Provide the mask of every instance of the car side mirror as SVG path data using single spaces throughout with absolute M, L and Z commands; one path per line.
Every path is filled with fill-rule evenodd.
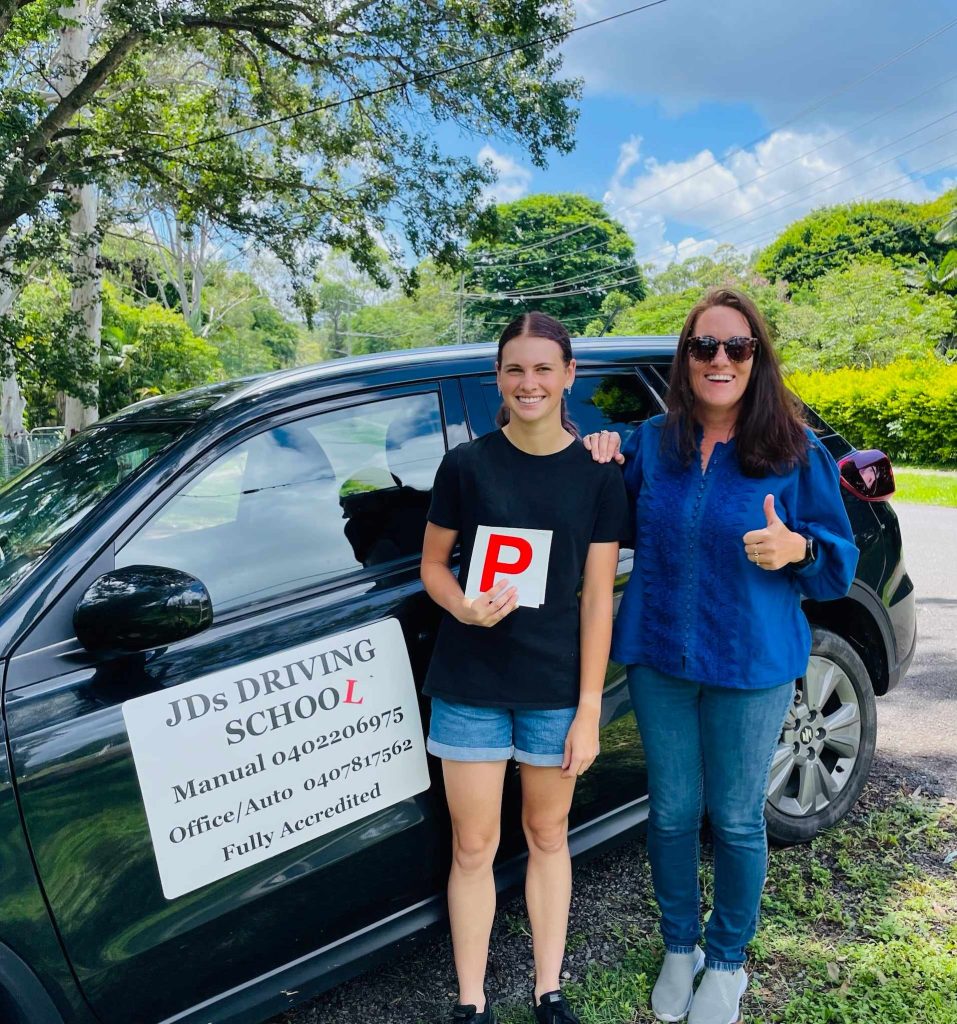
M 893 495 L 896 488 L 892 465 L 889 457 L 877 449 L 853 452 L 839 461 L 841 484 L 859 498 L 866 501 L 885 501 Z
M 206 586 L 198 579 L 183 571 L 151 565 L 135 565 L 109 572 L 97 578 L 85 592 L 75 608 L 73 619 L 76 636 L 87 650 L 138 652 L 167 645 L 200 633 L 211 625 L 213 618 L 212 601 Z

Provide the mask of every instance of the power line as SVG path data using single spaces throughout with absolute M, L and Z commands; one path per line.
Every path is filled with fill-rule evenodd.
M 756 217 L 752 217 L 755 211 L 778 203 L 789 196 L 801 192 L 811 186 L 860 162 L 957 114 L 955 109 L 857 158 L 799 186 L 754 207 L 746 213 L 725 220 L 709 227 L 709 232 L 745 218 L 747 223 L 772 215 L 846 182 L 854 180 L 857 175 L 852 175 L 807 195 L 802 196 L 793 202 Z M 640 255 L 627 263 L 597 269 L 582 275 L 573 275 L 567 278 L 530 286 L 523 289 L 504 290 L 496 293 L 503 298 L 518 298 L 545 288 L 563 285 L 574 287 L 604 275 L 616 273 L 639 267 L 642 259 Z M 953 134 L 957 127 L 897 154 L 867 169 L 867 173 Z M 568 293 L 559 291 L 556 295 Z
M 533 48 L 542 44 L 563 40 L 578 32 L 595 27 L 665 4 L 670 0 L 651 0 L 651 2 L 568 29 L 544 35 L 523 43 L 437 70 L 411 76 L 405 79 L 379 87 L 352 94 L 344 98 L 330 101 L 293 113 L 279 116 L 246 126 L 214 134 L 162 151 L 162 155 L 166 155 L 264 128 L 296 120 L 303 117 L 337 108 L 344 105 L 436 79 L 446 75 Z
M 717 201 L 773 174 L 845 138 L 938 89 L 957 78 L 956 74 L 949 76 L 929 87 L 883 110 L 874 116 L 790 159 L 744 181 L 738 182 L 731 188 L 683 209 L 685 214 Z M 484 271 L 524 268 L 552 261 L 561 257 L 556 254 L 533 260 L 501 264 L 480 264 L 479 269 Z M 606 248 L 611 241 L 607 239 L 576 250 L 566 256 L 574 256 L 597 249 Z
M 957 25 L 956 18 L 883 62 L 863 75 L 841 86 L 814 103 L 802 109 L 787 120 L 741 146 L 736 150 L 745 150 L 753 147 L 768 139 L 777 132 L 821 108 L 832 99 L 861 84 L 951 29 Z M 643 198 L 611 212 L 614 217 L 660 196 L 718 165 L 719 161 L 712 157 L 711 161 L 682 178 Z M 530 245 L 511 250 L 506 254 L 510 257 L 572 236 L 587 228 L 582 226 L 555 235 Z

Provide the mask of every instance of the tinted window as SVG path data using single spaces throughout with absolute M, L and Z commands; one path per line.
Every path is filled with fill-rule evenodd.
M 619 371 L 611 374 L 578 374 L 567 402 L 569 416 L 578 428 L 582 435 L 604 429 L 617 431 L 625 439 L 637 425 L 661 410 L 633 371 Z M 483 383 L 482 391 L 486 405 L 493 420 L 501 403 L 494 380 Z
M 170 423 L 129 427 L 95 425 L 26 470 L 0 488 L 0 595 L 31 570 L 54 542 L 76 525 L 116 487 L 189 428 L 191 423 Z
M 419 554 L 435 471 L 445 451 L 438 397 L 432 393 L 392 398 L 331 411 L 278 427 L 244 441 L 213 463 L 179 493 L 117 554 L 117 565 L 150 564 L 184 569 L 207 584 L 217 613 L 282 592 L 321 582 L 350 572 Z

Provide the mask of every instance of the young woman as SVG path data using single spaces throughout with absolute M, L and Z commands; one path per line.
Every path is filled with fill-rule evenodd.
M 620 461 L 637 520 L 635 566 L 616 620 L 613 657 L 628 668 L 630 690 L 647 759 L 650 793 L 648 847 L 666 954 L 651 999 L 658 1020 L 694 1024 L 735 1024 L 746 985 L 745 948 L 755 933 L 767 863 L 764 807 L 772 759 L 810 654 L 811 637 L 800 599 L 829 600 L 846 595 L 854 577 L 858 553 L 841 496 L 838 470 L 831 456 L 802 420 L 799 405 L 786 390 L 765 322 L 751 298 L 725 287 L 708 292 L 690 311 L 679 338 L 667 399 L 667 414 L 645 421 L 618 454 L 616 433 L 586 438 L 597 459 Z M 713 905 L 702 952 L 698 838 L 703 810 L 707 809 L 715 848 Z M 695 976 L 705 970 L 696 991 Z
M 613 465 L 594 463 L 565 417 L 563 391 L 571 391 L 576 371 L 568 332 L 550 316 L 529 312 L 510 323 L 499 339 L 496 372 L 503 403 L 499 415 L 500 429 L 448 452 L 437 474 L 423 548 L 422 579 L 429 594 L 445 611 L 424 691 L 433 697 L 428 750 L 441 758 L 454 838 L 448 898 L 459 998 L 452 1019 L 473 1024 L 493 1024 L 496 1018 L 483 988 L 496 895 L 492 867 L 499 840 L 502 791 L 508 758 L 520 762 L 524 827 L 529 849 L 526 890 L 535 961 L 534 1013 L 541 1024 L 577 1024 L 559 988 L 572 882 L 566 824 L 576 780 L 597 757 L 601 697 L 611 637 L 613 588 L 620 539 L 628 529 L 628 508 L 621 474 Z M 461 577 L 450 571 L 450 557 L 457 542 L 461 549 Z

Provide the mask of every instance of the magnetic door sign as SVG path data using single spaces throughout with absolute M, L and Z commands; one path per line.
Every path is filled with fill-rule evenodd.
M 546 530 L 503 528 L 479 526 L 476 533 L 467 579 L 466 597 L 473 598 L 488 590 L 501 578 L 517 588 L 519 606 L 538 608 L 544 603 L 552 533 Z
M 415 688 L 404 637 L 396 619 L 387 619 L 351 631 L 319 639 L 126 702 L 122 705 L 164 894 L 169 900 L 274 856 L 383 809 L 428 788 L 429 779 Z

